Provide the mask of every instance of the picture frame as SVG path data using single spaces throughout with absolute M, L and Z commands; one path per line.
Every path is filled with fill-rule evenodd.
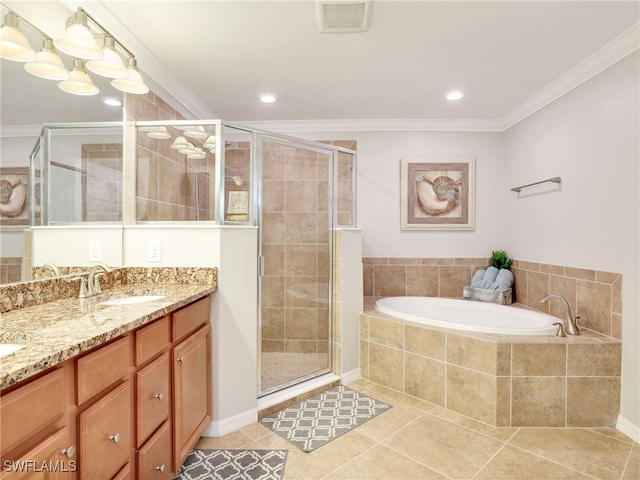
M 29 226 L 30 222 L 29 201 L 29 167 L 1 167 L 0 172 L 0 229 L 5 230 L 14 230 L 23 229 Z
M 410 157 L 401 159 L 401 230 L 475 230 L 475 159 L 468 157 L 444 158 L 429 158 Z

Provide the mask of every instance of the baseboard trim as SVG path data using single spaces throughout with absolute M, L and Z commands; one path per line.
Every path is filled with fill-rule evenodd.
M 360 367 L 352 370 L 342 374 L 341 379 L 343 384 L 347 384 L 362 379 Z
M 254 423 L 258 421 L 258 413 L 257 409 L 252 409 L 225 419 L 210 422 L 203 432 L 202 436 L 209 437 L 219 437 L 227 434 Z
M 634 424 L 625 418 L 619 414 L 616 425 L 616 429 L 628 436 L 633 440 L 638 443 L 640 443 L 640 426 Z

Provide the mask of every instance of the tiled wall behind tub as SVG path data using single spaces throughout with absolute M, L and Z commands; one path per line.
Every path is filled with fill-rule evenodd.
M 540 305 L 540 299 L 551 293 L 560 295 L 567 299 L 573 314 L 579 316 L 578 325 L 617 339 L 621 339 L 622 309 L 621 290 L 622 276 L 616 273 L 514 260 L 511 270 L 514 274 L 513 298 L 514 302 L 561 318 L 565 316 L 562 304 L 554 300 Z M 476 270 L 487 266 L 489 258 L 403 258 L 369 257 L 363 259 L 363 288 L 365 297 L 409 296 L 424 296 L 461 298 L 464 286 L 469 284 Z

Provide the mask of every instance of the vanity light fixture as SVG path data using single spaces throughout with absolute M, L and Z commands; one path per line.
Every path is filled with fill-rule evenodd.
M 61 81 L 58 85 L 60 89 L 68 93 L 84 96 L 90 96 L 99 93 L 98 87 L 94 84 L 89 76 L 86 72 L 82 60 L 74 59 L 74 68 L 73 68 L 68 79 Z
M 53 80 L 65 80 L 70 77 L 70 73 L 65 67 L 55 50 L 52 39 L 46 37 L 43 41 L 43 46 L 41 51 L 37 53 L 36 59 L 23 65 L 26 71 L 38 77 Z
M 203 147 L 207 149 L 214 149 L 216 145 L 216 139 L 214 135 L 209 135 L 211 136 L 208 136 L 203 144 Z
M 82 8 L 78 8 L 74 14 L 67 22 L 65 33 L 61 38 L 52 40 L 42 31 L 11 10 L 5 16 L 5 20 L 0 33 L 0 58 L 22 62 L 30 62 L 25 67 L 26 71 L 41 78 L 57 80 L 64 80 L 59 85 L 62 90 L 77 95 L 93 95 L 99 92 L 86 72 L 82 60 L 89 60 L 86 66 L 91 72 L 112 79 L 111 85 L 121 91 L 134 94 L 147 94 L 149 90 L 138 70 L 135 56 L 99 23 Z M 43 38 L 43 49 L 38 54 L 31 48 L 26 38 L 19 28 L 21 22 Z M 74 58 L 73 71 L 65 73 L 63 65 L 54 48 Z M 104 38 L 103 48 L 98 47 L 95 36 Z M 123 63 L 121 53 L 127 58 L 126 67 Z M 121 49 L 120 54 L 115 48 Z
M 187 142 L 187 145 L 182 147 L 183 148 L 178 149 L 178 152 L 186 155 L 197 154 L 197 152 L 196 148 L 191 142 Z
M 203 126 L 192 126 L 185 130 L 184 131 L 184 135 L 188 137 L 195 138 L 203 138 L 207 137 L 207 133 L 205 131 Z
M 97 44 L 91 31 L 88 25 L 88 16 L 84 10 L 79 8 L 72 17 L 67 20 L 67 27 L 64 34 L 61 38 L 54 40 L 54 44 L 58 50 L 70 56 L 86 60 L 93 60 L 103 58 L 103 52 Z
M 183 136 L 179 136 L 174 139 L 174 141 L 170 147 L 171 149 L 178 150 L 182 149 L 186 147 L 187 147 L 188 143 L 185 137 Z
M 107 36 L 104 40 L 104 46 L 102 49 L 103 57 L 99 59 L 91 60 L 86 64 L 87 69 L 101 76 L 109 78 L 124 78 L 128 77 L 128 72 L 123 63 L 122 60 L 115 50 L 115 43 L 113 37 Z
M 171 138 L 171 136 L 168 131 L 166 127 L 162 126 L 158 126 L 160 127 L 156 127 L 151 130 L 147 132 L 147 136 L 151 138 L 158 139 L 166 139 Z
M 190 159 L 202 159 L 206 158 L 206 152 L 205 152 L 200 148 L 195 147 L 194 153 L 187 154 L 187 158 Z
M 0 30 L 0 57 L 12 61 L 25 62 L 35 60 L 36 56 L 36 52 L 31 48 L 25 36 L 19 29 L 19 18 L 14 12 L 10 11 L 5 15 L 5 20 Z

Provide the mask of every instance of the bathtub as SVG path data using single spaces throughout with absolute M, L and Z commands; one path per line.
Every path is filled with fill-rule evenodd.
M 405 297 L 389 297 L 378 299 L 375 304 L 375 309 L 383 313 L 405 320 L 433 326 L 475 332 L 511 335 L 538 335 L 555 334 L 557 327 L 552 324 L 562 321 L 558 318 L 544 313 L 511 306 L 507 306 L 468 300 L 430 297 L 403 296 Z

